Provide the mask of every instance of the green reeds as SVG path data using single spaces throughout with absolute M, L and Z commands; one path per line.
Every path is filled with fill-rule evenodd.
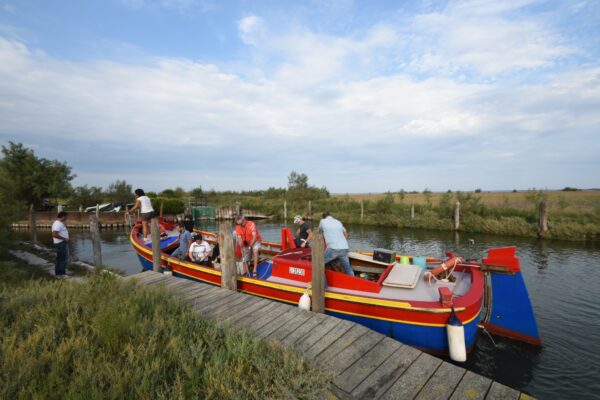
M 251 334 L 221 327 L 201 319 L 184 304 L 163 290 L 139 288 L 106 274 L 99 274 L 83 283 L 64 281 L 31 281 L 26 285 L 0 285 L 0 398 L 39 398 L 50 399 L 77 398 L 94 399 L 117 398 L 211 398 L 219 399 L 260 398 L 321 398 L 329 376 L 315 368 L 290 350 L 255 339 Z

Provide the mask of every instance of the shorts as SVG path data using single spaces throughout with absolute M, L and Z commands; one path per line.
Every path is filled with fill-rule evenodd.
M 147 213 L 141 213 L 140 216 L 141 220 L 144 221 L 150 221 L 153 217 L 155 212 L 151 211 Z
M 252 250 L 251 252 L 249 247 L 244 247 L 242 250 L 242 255 L 243 253 L 242 259 L 244 262 L 248 262 L 252 261 L 253 257 L 253 252 Z M 261 247 L 261 242 L 255 242 L 253 246 L 252 247 L 253 251 L 255 249 L 259 252 Z

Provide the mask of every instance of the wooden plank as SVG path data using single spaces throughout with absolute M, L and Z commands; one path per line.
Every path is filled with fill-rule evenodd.
M 236 296 L 230 301 L 224 302 L 220 307 L 216 307 L 211 309 L 203 315 L 208 318 L 215 320 L 219 320 L 222 318 L 218 318 L 223 314 L 228 315 L 231 309 L 237 305 L 245 303 L 248 300 L 246 296 Z
M 311 318 L 313 314 L 309 312 L 295 309 L 295 314 L 293 318 L 283 325 L 268 335 L 268 339 L 276 340 L 280 342 L 294 331 L 301 328 L 300 327 Z
M 474 400 L 479 399 L 484 399 L 492 383 L 491 379 L 482 376 L 468 370 L 461 380 L 458 386 L 450 399 L 470 399 Z
M 217 288 L 216 286 L 200 284 L 192 281 L 192 285 L 188 287 L 182 288 L 178 293 L 181 298 L 185 298 L 185 299 L 189 298 L 190 293 L 197 291 L 204 292 L 206 292 Z
M 324 363 L 338 354 L 353 343 L 356 340 L 365 334 L 370 330 L 362 326 L 351 323 L 351 328 L 344 333 L 340 335 L 332 342 L 328 344 L 326 348 L 322 350 L 315 360 L 320 363 Z
M 394 383 L 381 398 L 386 400 L 397 399 L 410 399 L 414 398 L 442 362 L 441 360 L 427 354 L 422 353 L 412 364 Z
M 282 341 L 283 344 L 289 345 L 293 345 L 302 338 L 306 335 L 310 333 L 324 323 L 325 320 L 331 318 L 322 314 L 310 313 L 311 317 L 301 326 L 293 331 L 286 337 Z
M 151 282 L 164 279 L 164 275 L 162 273 L 158 273 L 151 271 L 147 271 L 142 274 L 143 275 L 137 283 L 142 284 L 146 286 Z
M 420 400 L 433 400 L 450 398 L 455 388 L 463 377 L 466 371 L 464 368 L 459 367 L 447 362 L 443 362 L 416 397 Z
M 268 313 L 265 313 L 260 317 L 254 320 L 253 316 L 249 316 L 249 319 L 246 319 L 245 325 L 256 332 L 260 329 L 274 320 L 279 318 L 284 314 L 289 311 L 289 308 L 281 304 L 275 303 L 274 302 L 274 306 L 270 309 Z
M 248 299 L 243 303 L 241 303 L 232 307 L 227 315 L 224 315 L 220 318 L 219 323 L 224 324 L 230 324 L 231 319 L 240 313 L 245 314 L 251 314 L 255 310 L 261 307 L 261 299 L 255 296 L 248 296 Z
M 345 391 L 350 393 L 377 368 L 398 349 L 403 345 L 401 343 L 388 337 L 385 337 L 342 373 L 335 378 L 333 382 L 336 386 Z M 360 342 L 364 341 L 361 338 Z
M 324 315 L 325 314 L 319 314 L 322 318 L 323 322 L 299 339 L 295 344 L 296 349 L 300 353 L 304 353 L 317 342 L 326 335 L 340 323 L 340 319 Z
M 261 328 L 257 329 L 256 334 L 257 336 L 262 338 L 266 337 L 280 327 L 287 323 L 294 318 L 297 314 L 297 310 L 294 308 L 289 308 L 285 312 L 278 317 L 272 320 L 268 323 L 263 325 Z
M 422 352 L 407 345 L 401 345 L 397 350 L 352 391 L 353 396 L 360 399 L 365 398 L 374 399 L 378 398 L 385 393 L 398 378 L 407 370 Z
M 227 291 L 227 292 L 219 297 L 216 301 L 212 301 L 210 304 L 204 303 L 204 306 L 199 310 L 201 314 L 205 317 L 209 315 L 212 310 L 223 306 L 232 301 L 239 299 L 236 292 L 231 291 Z
M 251 313 L 243 313 L 241 316 L 239 312 L 238 315 L 232 317 L 231 320 L 232 325 L 240 327 L 249 327 L 252 323 L 260 320 L 267 316 L 271 315 L 273 311 L 277 308 L 277 303 L 262 299 L 268 303 L 262 307 L 257 309 Z M 256 330 L 256 328 L 253 329 Z
M 217 302 L 221 301 L 225 298 L 234 293 L 230 291 L 226 291 L 220 290 L 206 296 L 197 298 L 191 303 L 191 308 L 196 310 L 200 312 L 207 307 Z
M 332 329 L 324 335 L 317 341 L 311 346 L 307 348 L 304 352 L 304 356 L 310 359 L 316 359 L 337 340 L 342 336 L 346 334 L 356 325 L 349 321 L 340 320 L 338 324 Z
M 187 301 L 188 304 L 193 307 L 196 304 L 204 303 L 207 304 L 215 300 L 210 300 L 214 297 L 218 297 L 223 296 L 228 293 L 220 288 L 216 288 L 211 290 L 208 287 L 207 290 L 203 290 L 194 295 L 194 297 L 190 297 Z
M 337 355 L 326 361 L 326 365 L 329 365 L 331 370 L 336 374 L 340 374 L 350 367 L 361 358 L 365 356 L 368 352 L 386 337 L 381 334 L 371 330 L 369 330 L 353 343 L 338 353 Z
M 519 399 L 520 393 L 516 390 L 509 387 L 501 384 L 497 382 L 493 382 L 488 393 L 485 398 L 487 400 L 505 400 L 503 399 L 511 400 L 511 399 L 515 400 Z
M 202 297 L 214 292 L 219 288 L 211 286 L 204 287 L 203 285 L 202 287 L 198 287 L 187 290 L 182 293 L 181 298 L 190 304 L 197 298 Z
M 314 235 L 311 246 L 312 259 L 312 279 L 311 286 L 312 284 L 311 308 L 313 312 L 322 313 L 324 312 L 324 288 L 325 282 L 324 259 L 324 239 L 322 230 L 319 227 L 313 230 Z

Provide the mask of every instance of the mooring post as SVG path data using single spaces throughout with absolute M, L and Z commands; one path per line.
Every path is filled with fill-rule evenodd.
M 361 223 L 363 222 L 364 214 L 364 208 L 363 199 L 361 199 L 360 202 L 360 209 L 361 207 L 360 215 L 360 219 Z
M 90 214 L 90 229 L 93 247 L 94 264 L 97 268 L 102 265 L 101 242 L 99 223 L 98 218 L 96 214 Z
M 312 312 L 323 313 L 324 311 L 324 285 L 325 279 L 324 256 L 324 244 L 323 233 L 321 229 L 317 227 L 312 243 L 312 302 Z
M 161 201 L 160 206 L 160 210 L 159 215 L 161 219 L 163 217 L 163 213 L 164 203 L 165 202 Z
M 548 230 L 548 215 L 547 202 L 544 200 L 539 203 L 539 219 L 538 234 L 543 237 L 547 232 Z
M 152 218 L 151 223 L 152 252 L 153 266 L 153 271 L 158 272 L 162 272 L 161 256 L 160 243 L 160 230 L 158 220 L 157 218 Z
M 411 214 L 411 220 L 414 220 L 415 215 L 415 211 L 414 202 L 415 201 L 411 202 L 411 209 L 410 214 L 411 212 L 410 216 Z
M 231 229 L 228 223 L 221 223 L 219 231 L 219 238 L 218 238 L 221 251 L 221 287 L 224 288 L 235 291 L 237 290 L 237 278 L 236 271 L 237 273 L 234 247 Z
M 99 218 L 99 204 L 97 204 L 96 207 L 95 211 L 96 217 L 98 220 Z
M 284 200 L 284 221 L 287 221 L 287 200 Z
M 455 204 L 454 209 L 454 230 L 457 231 L 459 230 L 460 222 L 460 203 L 458 200 Z
M 30 213 L 29 217 L 30 221 L 31 239 L 33 243 L 37 243 L 37 228 L 35 211 L 34 206 L 32 203 L 30 206 Z

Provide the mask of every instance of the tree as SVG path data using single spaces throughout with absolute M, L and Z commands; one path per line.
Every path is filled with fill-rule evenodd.
M 101 187 L 94 186 L 90 187 L 86 185 L 83 186 L 79 186 L 74 189 L 72 194 L 70 198 L 70 202 L 71 206 L 75 207 L 79 207 L 81 205 L 85 207 L 91 206 L 102 203 L 104 198 L 104 194 Z
M 132 190 L 132 185 L 128 184 L 125 180 L 118 180 L 108 186 L 107 195 L 111 202 L 116 203 L 120 203 L 124 205 L 133 202 L 135 198 Z
M 2 146 L 3 158 L 0 162 L 0 187 L 6 197 L 14 199 L 19 207 L 26 206 L 32 204 L 36 207 L 40 207 L 45 199 L 52 198 L 56 199 L 69 196 L 72 190 L 71 181 L 75 176 L 67 164 L 59 161 L 36 157 L 33 150 L 26 148 L 20 143 L 9 142 L 9 147 Z
M 198 187 L 191 190 L 190 192 L 190 196 L 194 198 L 199 198 L 203 196 L 204 194 L 201 186 L 198 186 Z
M 297 173 L 293 170 L 288 177 L 288 189 L 293 190 L 303 189 L 307 189 L 308 187 L 308 178 L 306 174 L 301 173 L 301 174 Z

